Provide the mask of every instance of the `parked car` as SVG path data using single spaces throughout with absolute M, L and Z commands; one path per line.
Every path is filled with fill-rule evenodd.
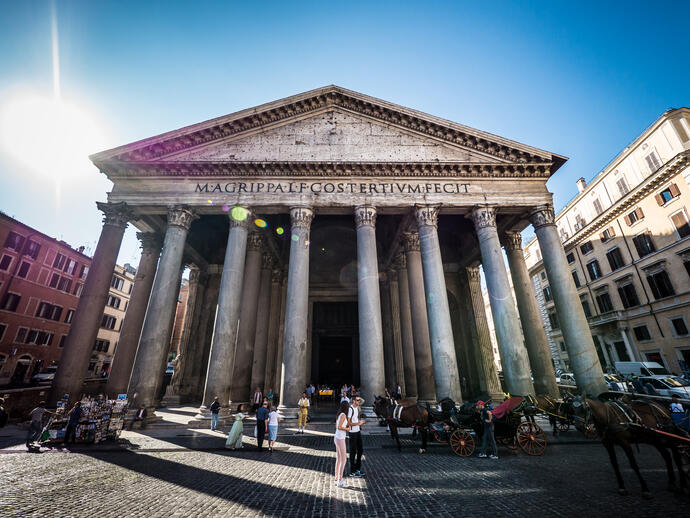
M 557 383 L 564 384 L 562 385 L 567 385 L 576 386 L 576 383 L 574 374 L 565 372 L 560 375 L 560 378 L 557 378 Z
M 677 376 L 648 376 L 646 377 L 640 377 L 640 381 L 644 384 L 650 383 L 659 395 L 669 397 L 673 395 L 677 395 L 681 398 L 690 399 L 690 384 Z
M 618 372 L 625 377 L 634 376 L 669 376 L 671 375 L 665 367 L 656 362 L 615 362 L 615 367 Z
M 627 392 L 627 384 L 622 377 L 610 374 L 605 374 L 604 378 L 610 389 L 610 390 L 614 391 Z
M 30 380 L 34 383 L 49 383 L 53 381 L 55 374 L 57 370 L 57 366 L 48 366 L 44 371 L 33 376 Z

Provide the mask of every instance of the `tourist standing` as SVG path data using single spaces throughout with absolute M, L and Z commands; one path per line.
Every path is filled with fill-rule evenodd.
M 395 398 L 398 400 L 402 399 L 402 390 L 400 385 L 398 383 L 396 386 Z
M 257 434 L 257 443 L 258 451 L 263 451 L 262 447 L 266 432 L 269 416 L 268 403 L 264 402 L 261 406 L 256 412 Z
M 270 410 L 268 422 L 269 442 L 269 451 L 272 452 L 275 441 L 277 437 L 278 426 L 280 419 L 279 415 L 275 407 Z
M 307 423 L 307 419 L 310 403 L 306 392 L 303 392 L 301 397 L 298 402 L 298 433 L 304 433 L 304 429 Z
M 235 420 L 226 441 L 225 448 L 234 450 L 237 448 L 242 448 L 243 428 L 243 420 L 246 416 L 243 412 L 243 405 L 239 404 L 237 409 L 237 413 L 235 415 Z
M 365 424 L 364 420 L 359 418 L 360 407 L 365 400 L 359 396 L 355 395 L 348 411 L 348 422 L 350 429 L 349 433 L 350 441 L 350 477 L 359 477 L 363 476 L 361 469 L 361 461 L 363 452 L 363 448 L 360 427 Z
M 259 387 L 257 387 L 253 397 L 253 403 L 252 412 L 256 413 L 258 409 L 262 406 L 262 393 Z
M 45 409 L 46 401 L 41 401 L 36 408 L 31 411 L 29 415 L 30 419 L 31 419 L 26 441 L 26 446 L 30 449 L 31 444 L 39 438 L 43 429 L 43 418 L 46 413 L 50 413 Z
M 334 441 L 336 449 L 335 478 L 335 483 L 340 487 L 348 487 L 342 478 L 345 465 L 347 461 L 346 438 L 346 433 L 349 429 L 348 421 L 347 417 L 349 406 L 348 402 L 341 402 L 337 413 L 336 422 L 336 429 L 334 437 Z
M 486 407 L 484 402 L 480 400 L 477 403 L 477 407 L 481 414 L 481 420 L 483 425 L 482 446 L 478 456 L 481 458 L 486 458 L 487 442 L 491 445 L 493 453 L 489 455 L 489 459 L 498 459 L 497 452 L 497 448 L 494 436 L 494 428 L 493 415 L 490 409 Z
M 73 407 L 68 414 L 68 421 L 65 434 L 65 443 L 69 444 L 70 442 L 75 443 L 76 429 L 83 411 L 81 407 L 81 401 L 77 401 Z
M 218 429 L 219 413 L 221 405 L 218 400 L 218 396 L 216 396 L 213 401 L 209 408 L 211 412 L 211 430 L 214 431 Z
M 272 388 L 269 388 L 269 389 L 266 396 L 269 402 L 269 407 L 273 407 L 274 405 L 274 397 L 275 395 Z

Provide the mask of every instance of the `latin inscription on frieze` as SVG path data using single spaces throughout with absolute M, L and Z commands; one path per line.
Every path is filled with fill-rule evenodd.
M 258 182 L 248 181 L 246 182 L 207 183 L 197 183 L 194 192 L 202 194 L 307 194 L 330 194 L 375 195 L 419 194 L 463 194 L 475 191 L 470 183 L 442 182 L 300 182 Z

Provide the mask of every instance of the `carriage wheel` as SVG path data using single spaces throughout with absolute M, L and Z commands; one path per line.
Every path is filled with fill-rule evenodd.
M 563 419 L 558 419 L 556 423 L 556 426 L 559 432 L 564 432 L 568 431 L 570 427 L 570 423 L 567 421 Z
M 437 442 L 442 443 L 447 443 L 448 441 L 445 437 L 446 434 L 438 433 L 440 432 L 435 431 L 434 434 L 434 438 Z
M 450 435 L 450 445 L 452 450 L 458 455 L 464 457 L 468 457 L 472 455 L 475 449 L 475 441 L 471 434 L 467 430 L 457 429 Z
M 518 426 L 515 437 L 518 445 L 523 451 L 529 455 L 536 456 L 542 455 L 546 449 L 546 437 L 544 432 L 540 426 L 531 422 L 523 422 Z

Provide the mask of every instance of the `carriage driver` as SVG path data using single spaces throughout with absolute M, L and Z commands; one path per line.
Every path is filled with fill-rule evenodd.
M 497 448 L 494 436 L 494 429 L 493 414 L 490 409 L 486 408 L 485 403 L 479 400 L 476 405 L 481 415 L 481 419 L 483 427 L 482 442 L 482 446 L 478 457 L 482 458 L 486 458 L 487 441 L 489 442 L 492 448 L 493 453 L 488 457 L 491 459 L 498 459 L 497 452 Z

